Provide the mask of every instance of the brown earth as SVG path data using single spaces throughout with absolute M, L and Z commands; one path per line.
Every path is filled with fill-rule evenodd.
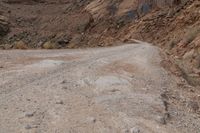
M 23 41 L 30 48 L 43 48 L 43 44 L 46 42 L 56 43 L 53 48 L 63 48 L 70 47 L 68 48 L 83 47 L 106 46 L 114 44 L 118 41 L 122 41 L 127 38 L 123 37 L 127 34 L 132 35 L 131 33 L 124 32 L 125 28 L 126 29 L 132 28 L 132 26 L 136 25 L 142 28 L 137 22 L 140 22 L 146 14 L 153 15 L 152 11 L 155 11 L 155 15 L 162 13 L 162 10 L 166 9 L 167 14 L 171 8 L 172 10 L 173 4 L 176 9 L 178 5 L 171 0 L 167 2 L 163 0 L 159 1 L 153 0 L 113 0 L 109 1 L 105 0 L 61 0 L 57 1 L 49 0 L 2 0 L 0 6 L 0 13 L 9 19 L 10 26 L 10 31 L 7 36 L 3 40 L 2 47 L 7 48 L 15 48 L 15 41 Z M 152 32 L 156 31 L 160 27 L 157 23 L 157 29 L 150 26 L 153 30 Z M 148 36 L 152 33 L 146 32 L 145 32 Z M 155 36 L 149 39 L 155 40 Z M 134 28 L 131 32 L 136 32 Z M 119 39 L 118 35 L 123 35 Z M 141 39 L 139 38 L 134 36 L 135 39 Z M 186 0 L 182 0 L 184 4 Z M 148 22 L 151 26 L 152 22 Z M 147 37 L 143 38 L 147 41 Z M 166 16 L 165 14 L 162 16 Z

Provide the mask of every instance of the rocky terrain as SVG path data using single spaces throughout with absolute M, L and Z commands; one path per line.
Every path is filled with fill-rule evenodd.
M 106 48 L 102 48 L 65 50 L 29 50 L 25 51 L 19 50 L 0 50 L 0 133 L 200 133 L 200 112 L 199 107 L 200 95 L 200 91 L 191 86 L 188 86 L 184 79 L 173 75 L 162 67 L 161 63 L 164 58 L 160 55 L 161 49 L 146 43 L 141 42 L 130 44 Z
M 151 42 L 160 47 L 170 56 L 172 62 L 179 67 L 182 73 L 181 75 L 185 77 L 189 83 L 196 86 L 200 85 L 200 50 L 199 52 L 200 46 L 200 11 L 199 13 L 200 7 L 200 1 L 194 0 L 181 4 L 176 7 L 176 6 L 169 10 L 164 8 L 162 11 L 154 11 L 140 19 L 141 20 L 133 24 L 131 24 L 129 28 L 125 28 L 121 31 L 120 35 L 123 39 L 126 32 L 126 39 L 135 38 L 142 40 Z
M 129 132 L 129 130 L 146 131 L 158 132 L 157 128 L 164 133 L 172 132 L 183 133 L 199 133 L 199 129 L 200 83 L 200 0 L 56 0 L 0 0 L 0 49 L 9 50 L 0 52 L 0 96 L 0 132 L 6 133 L 15 131 L 24 132 L 28 131 L 40 133 L 47 132 L 64 132 L 65 128 L 62 124 L 68 125 L 67 129 L 71 132 L 88 132 L 92 128 L 94 132 L 100 131 L 103 132 Z M 68 50 L 75 48 L 102 47 L 107 47 L 109 46 L 118 46 L 113 48 L 81 50 Z M 99 72 L 94 69 L 101 69 L 101 63 L 105 65 L 105 71 L 114 75 L 101 78 L 104 69 Z M 148 42 L 161 49 L 156 48 L 145 43 L 140 43 L 135 46 L 130 45 L 120 46 L 129 43 L 135 43 L 138 40 Z M 27 50 L 29 49 L 67 49 L 67 56 L 64 50 L 41 51 Z M 144 99 L 151 97 L 159 100 L 150 104 L 150 108 L 145 106 L 149 99 Z M 109 84 L 108 90 L 99 86 L 103 83 Z M 74 113 L 81 109 L 80 118 L 76 118 Z M 139 119 L 132 118 L 134 113 L 139 114 Z M 71 100 L 70 104 L 63 107 L 58 105 L 65 105 L 67 100 Z M 7 119 L 7 115 L 17 120 L 19 124 L 11 119 Z M 148 92 L 155 87 L 154 95 Z M 101 109 L 104 113 L 96 112 L 96 108 Z M 148 109 L 144 114 L 137 113 L 144 111 L 141 109 Z M 26 51 L 10 50 L 12 49 L 26 49 Z M 134 106 L 142 107 L 138 110 L 134 110 Z M 62 111 L 69 109 L 70 115 Z M 88 121 L 95 125 L 86 126 Z M 67 89 L 55 90 L 53 88 L 67 88 Z M 63 115 L 67 117 L 64 120 L 60 119 Z M 77 74 L 74 78 L 73 74 L 68 69 Z M 16 96 L 18 96 L 17 100 L 19 104 L 15 104 Z M 110 121 L 106 121 L 104 117 L 109 117 Z M 55 95 L 59 102 L 53 100 Z M 81 105 L 81 107 L 74 107 L 75 104 Z M 134 99 L 136 103 L 132 103 L 130 99 Z M 126 112 L 131 109 L 135 113 Z M 133 88 L 136 93 L 132 95 Z M 38 94 L 35 96 L 34 88 Z M 92 109 L 87 111 L 89 105 Z M 155 79 L 153 84 L 150 79 Z M 46 98 L 41 95 L 46 93 Z M 23 101 L 25 96 L 28 101 Z M 116 98 L 120 103 L 115 103 Z M 78 60 L 81 56 L 84 60 Z M 114 64 L 106 64 L 108 61 Z M 24 91 L 29 95 L 23 95 Z M 26 104 L 30 101 L 30 107 Z M 124 105 L 129 102 L 132 105 Z M 166 105 L 170 106 L 166 111 Z M 92 86 L 96 89 L 91 91 Z M 49 107 L 41 108 L 47 106 L 50 101 Z M 119 106 L 125 107 L 120 110 Z M 60 112 L 54 111 L 58 108 Z M 157 112 L 157 114 L 150 114 L 153 112 Z M 144 95 L 143 99 L 138 98 Z M 85 105 L 81 104 L 82 99 Z M 67 75 L 71 75 L 71 80 Z M 12 124 L 12 128 L 7 128 Z M 59 122 L 61 125 L 54 124 Z M 65 91 L 68 97 L 65 97 Z M 27 96 L 33 97 L 33 100 Z M 63 70 L 66 74 L 62 74 Z M 95 77 L 95 81 L 91 78 Z M 121 89 L 120 87 L 129 89 Z M 43 90 L 40 88 L 48 88 Z M 96 102 L 98 104 L 90 104 Z M 140 106 L 137 102 L 141 102 Z M 89 78 L 84 79 L 84 76 Z M 121 59 L 119 62 L 117 58 Z M 42 98 L 38 99 L 40 95 Z M 15 114 L 12 112 L 19 112 Z
M 0 0 L 0 48 L 5 49 L 12 49 L 10 48 L 20 49 L 41 48 L 48 49 L 98 47 L 116 45 L 129 42 L 133 39 L 143 40 L 154 44 L 162 48 L 170 57 L 167 64 L 173 63 L 175 67 L 180 67 L 179 72 L 177 69 L 171 68 L 170 69 L 174 74 L 183 76 L 191 84 L 196 86 L 200 85 L 200 52 L 199 48 L 200 36 L 199 20 L 200 16 L 200 4 L 199 0 L 171 0 L 167 1 L 161 0 L 82 0 L 61 0 L 57 1 L 51 0 Z
M 0 15 L 3 16 L 9 25 L 10 31 L 2 42 L 1 47 L 5 49 L 14 48 L 68 48 L 85 47 L 108 46 L 115 44 L 116 46 L 116 42 L 123 41 L 132 37 L 136 39 L 141 39 L 140 33 L 133 36 L 132 32 L 139 32 L 141 31 L 146 32 L 142 36 L 142 40 L 160 43 L 167 39 L 163 36 L 159 35 L 158 29 L 162 31 L 162 25 L 168 25 L 170 30 L 172 26 L 168 18 L 172 21 L 177 19 L 174 17 L 180 15 L 176 12 L 183 12 L 182 9 L 188 7 L 189 3 L 187 0 L 171 0 L 167 1 L 161 0 L 112 0 L 108 1 L 106 0 L 58 0 L 60 1 L 48 0 L 0 0 Z M 143 21 L 148 14 L 151 21 L 144 23 Z M 160 21 L 153 19 L 153 14 L 155 18 L 163 19 Z M 132 36 L 127 39 L 125 35 Z M 198 20 L 197 18 L 193 20 L 193 23 Z M 153 32 L 157 33 L 150 37 Z M 125 30 L 130 30 L 130 32 L 124 31 Z M 136 29 L 132 27 L 140 27 Z
M 0 16 L 0 35 L 2 40 L 2 37 L 6 35 L 8 33 L 9 29 L 7 17 L 6 19 L 4 16 Z

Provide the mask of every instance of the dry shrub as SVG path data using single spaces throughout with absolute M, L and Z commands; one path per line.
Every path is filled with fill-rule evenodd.
M 54 43 L 50 41 L 49 41 L 45 43 L 44 42 L 43 47 L 45 49 L 57 49 L 57 45 Z
M 28 49 L 28 47 L 26 43 L 22 41 L 18 41 L 14 43 L 14 48 L 17 49 Z

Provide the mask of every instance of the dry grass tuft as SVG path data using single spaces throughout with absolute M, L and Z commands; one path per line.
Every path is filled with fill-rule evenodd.
M 57 49 L 57 45 L 54 43 L 50 41 L 49 41 L 45 43 L 44 42 L 43 47 L 45 49 Z
M 24 42 L 22 41 L 18 41 L 14 43 L 14 48 L 17 49 L 28 49 L 28 45 Z

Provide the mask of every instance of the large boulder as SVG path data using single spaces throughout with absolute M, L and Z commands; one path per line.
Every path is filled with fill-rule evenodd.
M 77 31 L 81 33 L 86 31 L 87 29 L 93 21 L 92 15 L 88 14 L 86 14 L 81 18 L 80 19 L 80 20 L 78 24 L 77 25 Z
M 186 49 L 188 49 L 186 53 L 183 55 L 182 64 L 181 62 L 180 67 L 184 73 L 189 83 L 195 86 L 200 86 L 200 46 L 199 41 L 200 43 L 200 37 L 198 37 L 193 41 L 191 41 L 193 42 L 187 45 L 191 47 Z M 190 49 L 192 50 L 189 50 Z
M 0 15 L 0 36 L 3 36 L 7 34 L 9 30 L 9 24 L 8 26 L 9 22 L 8 24 L 8 19 L 5 17 Z

